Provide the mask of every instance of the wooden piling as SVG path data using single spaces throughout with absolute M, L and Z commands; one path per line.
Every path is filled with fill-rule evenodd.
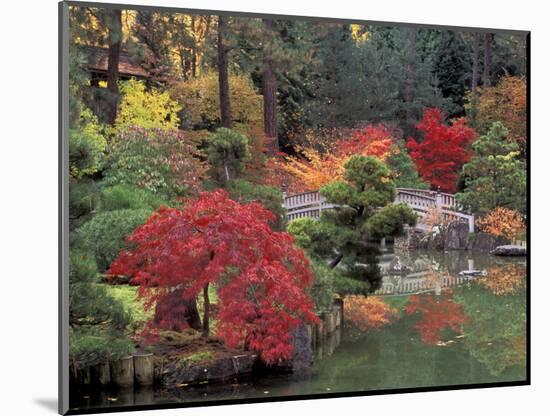
M 154 358 L 152 353 L 135 355 L 133 358 L 134 362 L 134 375 L 136 384 L 144 386 L 152 385 L 154 380 Z
M 123 387 L 128 387 L 134 385 L 134 360 L 132 356 L 129 356 L 110 362 L 110 369 L 111 381 L 118 386 Z

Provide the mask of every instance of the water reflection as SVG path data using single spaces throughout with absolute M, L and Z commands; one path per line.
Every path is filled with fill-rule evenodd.
M 496 295 L 503 295 L 512 294 L 524 287 L 526 274 L 525 271 L 525 267 L 519 264 L 507 264 L 505 265 L 497 265 L 489 268 L 487 275 L 484 279 L 480 279 L 479 283 Z
M 428 344 L 441 345 L 445 342 L 445 333 L 451 332 L 458 334 L 462 334 L 462 327 L 469 319 L 465 314 L 462 305 L 455 302 L 451 293 L 448 291 L 441 296 L 435 295 L 412 295 L 405 310 L 406 314 L 418 318 L 418 322 L 414 326 L 419 330 L 420 336 L 422 341 Z
M 418 251 L 410 253 L 403 253 L 397 254 L 388 252 L 380 256 L 380 266 L 383 276 L 381 287 L 374 294 L 383 296 L 394 295 L 404 295 L 424 293 L 433 291 L 440 295 L 442 290 L 467 284 L 475 280 L 483 282 L 494 289 L 506 294 L 506 287 L 513 291 L 520 286 L 525 277 L 525 259 L 519 258 L 502 258 L 485 255 L 477 255 L 463 251 L 439 252 Z M 489 279 L 476 279 L 487 275 Z
M 314 366 L 310 372 L 299 377 L 288 374 L 276 374 L 219 384 L 186 387 L 174 392 L 151 388 L 140 391 L 90 392 L 73 395 L 73 406 L 85 408 L 118 406 L 122 404 L 138 404 L 264 397 L 433 386 L 440 386 L 526 380 L 526 296 L 525 277 L 526 269 L 524 260 L 479 256 L 464 252 L 418 252 L 398 257 L 405 272 L 397 274 L 390 269 L 391 261 L 395 262 L 395 253 L 382 255 L 383 285 L 393 284 L 393 293 L 343 304 L 346 309 L 344 332 L 338 331 L 316 349 Z M 469 270 L 487 271 L 485 276 L 461 276 L 460 272 Z M 395 288 L 404 288 L 401 293 Z

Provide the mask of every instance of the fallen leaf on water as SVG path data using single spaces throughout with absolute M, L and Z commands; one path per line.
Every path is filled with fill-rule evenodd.
M 186 387 L 189 385 L 186 383 L 180 383 L 182 384 L 178 384 L 175 386 L 180 387 Z
M 107 400 L 112 402 L 116 402 L 118 399 L 119 398 L 112 397 L 108 397 Z

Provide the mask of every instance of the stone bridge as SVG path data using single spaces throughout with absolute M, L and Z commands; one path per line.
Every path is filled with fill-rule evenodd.
M 475 219 L 473 214 L 464 212 L 457 203 L 453 194 L 444 193 L 422 189 L 404 188 L 397 188 L 397 195 L 394 203 L 406 203 L 418 214 L 419 218 L 417 229 L 421 231 L 428 231 L 428 226 L 422 221 L 428 211 L 437 208 L 441 210 L 441 213 L 446 221 L 456 221 L 468 223 L 470 233 L 475 231 Z M 336 208 L 336 206 L 327 202 L 317 191 L 313 191 L 291 195 L 285 195 L 284 200 L 284 206 L 287 212 L 286 216 L 288 220 L 305 217 L 319 218 L 322 211 L 326 209 Z

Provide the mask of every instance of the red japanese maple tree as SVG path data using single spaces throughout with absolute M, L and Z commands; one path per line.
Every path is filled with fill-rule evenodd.
M 449 126 L 443 123 L 443 115 L 440 109 L 434 108 L 424 110 L 423 119 L 415 126 L 424 136 L 422 142 L 410 137 L 407 142 L 407 147 L 422 179 L 430 183 L 432 188 L 452 193 L 456 192 L 456 184 L 459 172 L 463 164 L 469 160 L 471 155 L 468 148 L 476 136 L 475 130 L 467 126 L 465 118 L 459 119 Z
M 146 223 L 138 228 L 127 240 L 134 248 L 121 252 L 111 266 L 110 274 L 132 276 L 132 283 L 139 284 L 138 294 L 146 299 L 146 305 L 161 304 L 166 301 L 173 302 L 173 293 L 180 291 L 182 300 L 196 299 L 202 292 L 204 300 L 203 335 L 209 335 L 209 305 L 208 290 L 210 284 L 215 284 L 218 296 L 217 333 L 231 347 L 246 345 L 250 349 L 258 352 L 267 363 L 290 358 L 292 352 L 291 331 L 303 322 L 314 322 L 318 319 L 313 312 L 313 302 L 306 290 L 314 281 L 309 262 L 303 251 L 293 245 L 293 239 L 288 233 L 272 231 L 268 224 L 276 218 L 259 203 L 241 204 L 230 199 L 224 190 L 209 193 L 201 193 L 197 199 L 189 201 L 182 209 L 162 207 L 152 215 Z
M 410 300 L 405 310 L 408 315 L 418 313 L 422 317 L 415 327 L 419 330 L 422 341 L 428 344 L 435 344 L 440 341 L 441 333 L 445 328 L 449 328 L 455 332 L 461 332 L 461 327 L 468 319 L 463 310 L 462 305 L 455 303 L 452 299 L 449 294 L 444 294 L 439 298 L 431 296 L 421 296 L 415 295 L 411 296 Z

